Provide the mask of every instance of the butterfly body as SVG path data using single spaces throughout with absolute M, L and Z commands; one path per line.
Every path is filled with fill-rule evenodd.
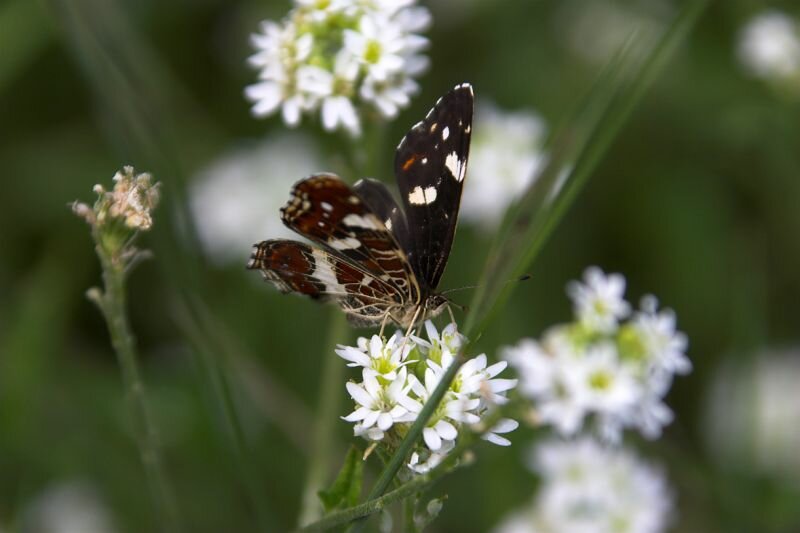
M 436 291 L 453 242 L 466 167 L 471 129 L 473 95 L 471 86 L 462 83 L 440 99 L 423 120 L 415 125 L 399 143 L 395 158 L 395 172 L 402 199 L 402 209 L 385 185 L 373 179 L 362 179 L 351 187 L 333 174 L 315 174 L 296 183 L 291 192 L 291 198 L 281 211 L 282 221 L 290 228 L 312 241 L 314 245 L 287 240 L 269 240 L 256 244 L 247 267 L 258 271 L 282 292 L 301 294 L 317 300 L 334 300 L 355 326 L 369 326 L 392 322 L 407 328 L 418 320 L 440 314 L 448 300 Z

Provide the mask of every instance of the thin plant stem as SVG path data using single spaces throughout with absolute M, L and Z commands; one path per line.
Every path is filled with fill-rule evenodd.
M 331 466 L 334 452 L 337 448 L 334 443 L 335 423 L 338 419 L 338 413 L 341 402 L 343 385 L 344 364 L 333 351 L 326 351 L 323 357 L 320 391 L 314 427 L 312 450 L 308 467 L 302 499 L 301 510 L 298 521 L 301 526 L 319 519 L 322 515 L 322 509 L 317 493 L 323 488 Z M 333 309 L 329 322 L 327 339 L 325 346 L 332 346 L 343 341 L 347 331 L 344 315 L 337 309 Z
M 147 401 L 147 394 L 141 375 L 135 344 L 135 339 L 127 316 L 125 287 L 126 273 L 125 269 L 106 254 L 98 244 L 97 253 L 102 265 L 104 285 L 104 291 L 95 288 L 90 290 L 88 295 L 99 307 L 107 324 L 112 344 L 120 366 L 127 401 L 133 423 L 133 427 L 142 463 L 144 467 L 162 530 L 171 533 L 179 530 L 179 519 L 173 491 L 165 476 L 157 429 L 151 415 Z

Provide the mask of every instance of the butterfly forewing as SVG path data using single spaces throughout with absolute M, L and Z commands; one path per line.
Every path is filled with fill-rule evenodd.
M 395 173 L 406 215 L 410 237 L 407 253 L 415 274 L 427 293 L 433 291 L 437 286 L 445 267 L 454 238 L 469 149 L 473 108 L 473 93 L 470 84 L 463 84 L 456 87 L 440 99 L 423 120 L 415 125 L 399 143 L 395 158 Z
M 391 232 L 401 249 L 408 250 L 410 245 L 409 233 L 404 212 L 399 206 L 385 184 L 373 179 L 365 178 L 357 181 L 353 188 L 370 209 L 382 220 L 386 228 Z
M 418 293 L 416 281 L 404 251 L 386 227 L 383 219 L 353 190 L 334 174 L 317 174 L 300 181 L 293 187 L 290 200 L 281 212 L 282 220 L 287 226 L 305 237 L 358 264 L 392 289 L 386 288 L 395 300 L 405 302 L 415 300 Z

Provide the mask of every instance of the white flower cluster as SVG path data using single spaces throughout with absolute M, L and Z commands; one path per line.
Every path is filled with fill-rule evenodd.
M 398 332 L 387 340 L 377 335 L 370 338 L 359 338 L 356 347 L 340 345 L 335 353 L 349 362 L 348 366 L 361 368 L 362 383 L 348 382 L 346 388 L 356 404 L 355 411 L 342 419 L 355 423 L 354 434 L 373 441 L 381 441 L 390 447 L 396 446 L 413 422 L 466 341 L 458 331 L 455 323 L 448 324 L 441 332 L 428 320 L 425 325 L 428 338 L 424 339 L 412 334 L 407 338 Z M 506 361 L 487 366 L 486 354 L 481 354 L 463 364 L 423 432 L 424 444 L 415 449 L 408 466 L 413 472 L 424 473 L 439 464 L 454 446 L 461 427 L 478 424 L 491 407 L 506 402 L 506 392 L 516 386 L 517 380 L 495 378 L 507 366 Z M 483 435 L 484 439 L 499 445 L 508 446 L 511 442 L 499 435 L 515 430 L 519 423 L 505 418 Z
M 521 393 L 534 401 L 539 422 L 553 426 L 562 436 L 572 436 L 582 429 L 586 418 L 593 416 L 600 435 L 608 441 L 619 441 L 623 428 L 636 427 L 648 438 L 658 437 L 663 426 L 672 420 L 672 411 L 662 402 L 675 374 L 686 374 L 692 369 L 685 352 L 688 341 L 684 334 L 676 330 L 676 318 L 672 310 L 658 310 L 656 299 L 650 295 L 643 298 L 640 309 L 632 313 L 630 304 L 624 300 L 625 280 L 620 274 L 605 275 L 599 268 L 593 267 L 585 271 L 584 282 L 571 282 L 568 291 L 573 301 L 575 322 L 551 327 L 540 341 L 525 339 L 515 346 L 504 348 L 503 355 L 519 373 Z
M 546 129 L 544 121 L 539 115 L 531 111 L 504 112 L 488 102 L 479 102 L 476 108 L 475 122 L 480 125 L 471 139 L 470 160 L 470 186 L 465 188 L 462 199 L 461 215 L 465 220 L 476 224 L 485 229 L 492 230 L 496 227 L 509 205 L 532 183 L 546 158 L 543 151 Z
M 592 439 L 585 437 L 574 441 L 566 442 L 556 441 L 542 444 L 532 453 L 531 469 L 543 479 L 536 498 L 530 508 L 515 513 L 495 529 L 493 533 L 520 533 L 534 531 L 553 533 L 660 533 L 666 529 L 673 504 L 669 488 L 662 472 L 638 459 L 632 452 L 623 448 L 609 448 Z
M 127 228 L 134 230 L 150 230 L 153 222 L 151 213 L 157 205 L 159 200 L 159 184 L 152 181 L 152 176 L 148 173 L 136 174 L 133 167 L 125 166 L 122 171 L 116 172 L 113 178 L 114 186 L 112 191 L 108 191 L 100 184 L 95 185 L 93 189 L 98 196 L 93 207 L 77 201 L 72 204 L 73 212 L 87 221 L 90 225 L 98 227 L 114 220 L 121 220 Z
M 361 130 L 359 111 L 371 108 L 384 117 L 391 118 L 410 102 L 410 96 L 419 90 L 414 78 L 428 68 L 428 58 L 420 53 L 428 46 L 428 39 L 418 34 L 429 26 L 432 17 L 426 8 L 414 6 L 415 0 L 295 0 L 295 6 L 281 22 L 264 21 L 260 33 L 253 35 L 252 42 L 257 51 L 249 60 L 251 66 L 259 70 L 259 82 L 246 88 L 246 97 L 254 103 L 252 113 L 259 117 L 268 116 L 280 110 L 285 123 L 290 126 L 299 125 L 302 113 L 313 114 L 319 109 L 323 127 L 329 131 L 343 128 L 353 135 L 359 135 Z
M 739 58 L 745 69 L 754 76 L 779 82 L 794 82 L 800 90 L 800 28 L 796 21 L 783 12 L 775 10 L 769 10 L 758 15 L 749 21 L 740 34 L 738 46 L 738 52 Z

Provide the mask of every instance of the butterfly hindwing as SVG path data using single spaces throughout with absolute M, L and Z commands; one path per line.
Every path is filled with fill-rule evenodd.
M 264 241 L 255 245 L 250 260 L 247 265 L 248 269 L 260 270 L 265 279 L 270 282 L 283 293 L 293 293 L 303 295 L 319 301 L 336 301 L 354 325 L 363 326 L 379 323 L 396 305 L 394 294 L 387 292 L 388 286 L 373 275 L 347 259 L 323 249 L 295 241 L 282 239 Z
M 399 143 L 395 157 L 395 172 L 408 224 L 409 238 L 407 253 L 414 272 L 426 291 L 433 291 L 437 286 L 445 267 L 454 238 L 469 149 L 473 108 L 473 93 L 470 84 L 461 84 L 440 98 L 423 120 L 415 125 Z

